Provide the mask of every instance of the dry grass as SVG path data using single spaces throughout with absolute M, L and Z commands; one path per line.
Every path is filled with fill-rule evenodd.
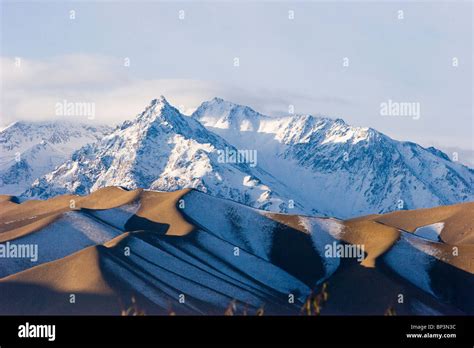
M 121 312 L 121 316 L 142 316 L 146 315 L 146 312 L 138 306 L 135 296 L 132 296 L 131 299 L 131 303 L 128 307 L 127 309 L 122 309 Z
M 389 306 L 386 311 L 385 310 L 384 316 L 395 316 L 396 314 L 396 312 L 393 306 Z
M 328 282 L 324 282 L 322 286 L 320 291 L 316 293 L 316 292 L 312 291 L 310 295 L 307 298 L 305 302 L 300 311 L 300 315 L 314 316 L 318 316 L 321 314 L 321 310 L 324 305 L 329 299 L 329 294 L 327 290 L 328 286 Z
M 231 316 L 238 315 L 243 316 L 252 315 L 251 313 L 250 315 L 248 308 L 248 304 L 244 304 L 240 311 L 239 310 L 239 306 L 237 300 L 233 299 L 229 304 L 224 313 L 225 316 Z M 263 316 L 265 312 L 264 309 L 263 305 L 255 311 L 255 316 Z

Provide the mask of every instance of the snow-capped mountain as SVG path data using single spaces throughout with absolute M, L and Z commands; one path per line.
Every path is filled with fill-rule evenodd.
M 16 122 L 7 127 L 0 132 L 0 194 L 19 194 L 28 188 L 35 179 L 51 171 L 58 165 L 66 161 L 74 151 L 88 143 L 96 141 L 111 130 L 108 126 L 83 124 L 64 120 L 45 122 L 30 122 L 22 121 Z
M 73 154 L 70 159 L 49 173 L 38 178 L 23 195 L 30 197 L 47 198 L 59 194 L 69 193 L 86 194 L 101 187 L 114 185 L 130 188 L 147 188 L 166 191 L 192 187 L 216 196 L 230 199 L 262 209 L 312 215 L 319 214 L 345 218 L 359 215 L 458 203 L 473 200 L 474 170 L 453 162 L 442 152 L 434 148 L 424 148 L 414 143 L 397 141 L 371 128 L 352 127 L 342 120 L 310 115 L 291 115 L 283 117 L 271 117 L 260 114 L 250 108 L 216 98 L 203 104 L 189 117 L 183 115 L 162 97 L 155 100 L 133 120 L 125 122 L 111 133 L 95 143 L 88 144 Z M 239 151 L 256 154 L 253 163 L 222 159 L 222 154 Z
M 169 191 L 190 187 L 198 189 L 218 197 L 223 197 L 260 208 L 286 211 L 286 206 L 291 195 L 287 188 L 269 174 L 257 167 L 253 167 L 250 163 L 222 160 L 222 154 L 236 149 L 219 136 L 209 131 L 197 121 L 182 114 L 162 97 L 152 101 L 150 105 L 132 121 L 126 121 L 114 131 L 96 143 L 87 145 L 73 154 L 70 160 L 59 166 L 52 172 L 38 179 L 24 195 L 45 198 L 58 194 L 69 193 L 86 194 L 99 188 L 114 185 L 129 188 L 148 188 L 158 190 Z
M 306 208 L 308 213 L 322 212 L 328 215 L 344 217 L 403 209 L 422 208 L 474 200 L 474 170 L 452 161 L 442 152 L 434 148 L 426 149 L 414 143 L 397 141 L 371 128 L 352 127 L 342 120 L 310 115 L 293 115 L 282 117 L 269 117 L 258 113 L 246 106 L 239 105 L 217 98 L 204 103 L 191 115 L 207 128 L 218 134 L 238 148 L 258 149 L 258 166 L 278 178 L 295 193 L 295 199 Z

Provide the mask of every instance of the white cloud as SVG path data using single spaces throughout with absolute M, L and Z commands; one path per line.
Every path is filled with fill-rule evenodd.
M 250 105 L 260 112 L 270 114 L 279 114 L 287 112 L 289 104 L 298 104 L 297 112 L 309 112 L 313 102 L 323 101 L 348 103 L 348 101 L 325 98 L 315 99 L 308 96 L 277 89 L 258 89 L 252 86 L 242 88 L 221 82 L 189 79 L 141 79 L 133 76 L 120 58 L 80 54 L 55 57 L 45 60 L 21 59 L 19 67 L 15 65 L 15 57 L 0 57 L 2 87 L 1 96 L 0 127 L 17 120 L 43 120 L 56 118 L 55 105 L 64 101 L 95 103 L 97 122 L 111 124 L 132 118 L 142 111 L 151 99 L 164 95 L 174 105 L 189 114 L 204 101 L 217 96 L 239 103 Z
M 162 94 L 169 96 L 170 100 L 188 108 L 196 105 L 199 97 L 209 97 L 210 84 L 196 81 L 180 80 L 142 80 L 129 77 L 127 69 L 120 60 L 110 57 L 86 55 L 69 55 L 41 61 L 25 59 L 21 59 L 19 67 L 15 65 L 15 58 L 1 58 L 1 78 L 2 82 L 1 101 L 1 121 L 2 125 L 21 119 L 34 120 L 41 120 L 55 118 L 55 104 L 66 100 L 72 102 L 86 102 L 95 103 L 97 120 L 104 123 L 114 123 L 131 118 L 143 108 L 149 100 Z M 194 91 L 201 91 L 200 96 Z

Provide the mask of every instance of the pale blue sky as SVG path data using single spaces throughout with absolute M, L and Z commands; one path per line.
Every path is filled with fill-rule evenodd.
M 108 121 L 134 117 L 148 102 L 151 97 L 163 94 L 172 102 L 192 111 L 202 100 L 217 96 L 254 107 L 258 111 L 275 115 L 286 113 L 289 104 L 293 104 L 297 113 L 320 113 L 342 118 L 352 125 L 373 127 L 397 139 L 444 147 L 473 148 L 472 70 L 472 2 L 350 2 L 236 2 L 199 1 L 169 2 L 25 2 L 3 1 L 1 27 L 2 84 L 0 126 L 20 118 L 50 118 L 52 100 L 74 99 L 91 100 L 98 104 L 98 120 Z M 421 119 L 380 116 L 380 103 L 389 100 L 421 103 Z M 22 72 L 12 71 L 14 57 L 22 57 Z M 123 57 L 130 57 L 131 67 L 123 67 Z M 452 68 L 452 57 L 459 57 L 459 67 Z M 69 20 L 69 10 L 76 10 L 76 20 Z M 240 57 L 240 67 L 233 67 L 233 57 Z M 288 20 L 288 10 L 294 10 L 295 20 Z M 349 57 L 349 67 L 342 67 L 343 57 Z M 185 20 L 178 19 L 179 10 L 185 10 Z M 404 10 L 404 20 L 398 20 L 398 10 Z

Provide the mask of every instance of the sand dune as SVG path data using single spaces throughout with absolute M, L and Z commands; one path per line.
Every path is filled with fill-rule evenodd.
M 436 223 L 443 222 L 445 226 L 441 232 L 441 238 L 445 243 L 452 244 L 474 244 L 474 202 L 470 202 L 453 205 L 437 207 L 428 209 L 421 209 L 409 211 L 399 211 L 372 218 L 372 220 L 391 226 L 408 231 L 413 232 L 418 228 Z
M 340 220 L 263 212 L 231 201 L 215 198 L 195 190 L 159 192 L 138 189 L 129 191 L 116 187 L 107 187 L 84 197 L 67 195 L 44 201 L 29 201 L 18 204 L 12 196 L 0 196 L 0 243 L 38 245 L 38 260 L 34 262 L 19 258 L 4 258 L 0 269 L 0 314 L 104 314 L 117 315 L 128 309 L 149 314 L 223 314 L 229 311 L 236 314 L 254 314 L 260 311 L 272 315 L 288 314 L 297 316 L 311 292 L 319 291 L 323 283 L 328 283 L 329 299 L 320 314 L 357 314 L 382 315 L 390 307 L 400 314 L 474 314 L 474 284 L 473 203 L 362 217 L 345 221 Z M 352 255 L 329 255 L 330 250 L 364 250 L 361 260 Z M 406 299 L 402 304 L 397 300 L 400 294 Z M 70 303 L 70 295 L 75 295 L 76 303 Z

